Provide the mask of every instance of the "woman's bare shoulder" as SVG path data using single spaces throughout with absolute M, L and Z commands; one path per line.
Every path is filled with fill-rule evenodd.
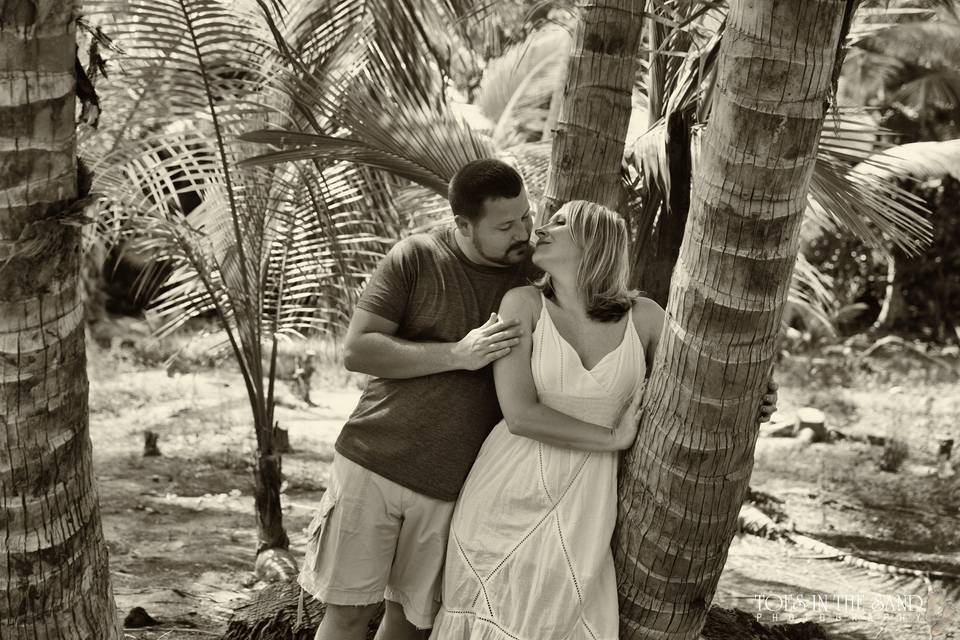
M 513 288 L 507 291 L 504 295 L 503 300 L 514 304 L 531 305 L 539 307 L 541 303 L 540 297 L 541 293 L 537 287 L 532 285 L 526 285 Z
M 658 337 L 664 321 L 665 315 L 664 309 L 653 299 L 641 296 L 634 301 L 633 308 L 633 318 L 635 327 L 639 335 L 647 341 L 646 338 Z
M 535 322 L 540 313 L 542 304 L 540 289 L 529 284 L 511 289 L 504 294 L 500 307 L 500 315 L 507 319 L 519 319 L 523 323 Z

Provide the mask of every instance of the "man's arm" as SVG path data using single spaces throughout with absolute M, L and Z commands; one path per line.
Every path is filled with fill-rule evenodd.
M 398 323 L 358 308 L 351 319 L 344 345 L 344 366 L 349 370 L 383 378 L 403 379 L 423 376 L 457 369 L 476 370 L 507 354 L 518 342 L 519 333 L 516 321 L 502 322 L 493 314 L 487 322 L 471 331 L 459 342 L 416 342 L 396 337 Z

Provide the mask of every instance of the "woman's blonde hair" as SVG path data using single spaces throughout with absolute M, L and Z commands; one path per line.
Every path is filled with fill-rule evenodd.
M 606 322 L 617 321 L 629 310 L 638 296 L 637 292 L 629 288 L 628 234 L 625 222 L 617 213 L 597 203 L 581 200 L 574 200 L 563 205 L 560 209 L 567 217 L 566 223 L 570 230 L 575 244 L 583 251 L 577 274 L 577 289 L 583 296 L 588 316 L 596 320 Z M 535 284 L 548 297 L 552 297 L 554 292 L 549 274 L 545 274 Z

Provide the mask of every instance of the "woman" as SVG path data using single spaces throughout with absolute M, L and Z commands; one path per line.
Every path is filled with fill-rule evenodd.
M 434 624 L 431 639 L 472 639 L 553 638 L 616 639 L 618 628 L 617 598 L 610 543 L 616 516 L 617 452 L 633 443 L 644 376 L 662 324 L 663 310 L 654 302 L 628 291 L 627 235 L 624 223 L 616 213 L 593 203 L 574 201 L 563 206 L 538 230 L 533 262 L 547 274 L 536 286 L 513 289 L 502 298 L 500 316 L 519 319 L 524 330 L 519 345 L 494 364 L 496 387 L 504 418 L 486 440 L 460 494 L 451 527 L 443 585 L 443 607 Z
M 618 633 L 617 592 L 610 544 L 616 518 L 618 451 L 630 447 L 636 435 L 642 387 L 656 348 L 665 313 L 657 303 L 628 290 L 628 244 L 626 226 L 617 214 L 595 203 L 576 201 L 564 205 L 538 230 L 533 262 L 547 274 L 534 286 L 512 289 L 501 299 L 500 316 L 519 319 L 524 330 L 519 345 L 494 364 L 496 388 L 504 417 L 486 440 L 459 496 L 450 530 L 443 581 L 443 605 L 433 625 L 432 640 L 525 640 L 555 638 L 569 640 L 616 640 Z

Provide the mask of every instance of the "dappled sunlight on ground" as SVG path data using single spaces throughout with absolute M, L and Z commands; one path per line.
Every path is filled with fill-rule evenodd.
M 145 630 L 126 630 L 129 638 L 180 638 L 220 635 L 234 605 L 251 596 L 255 543 L 251 466 L 255 441 L 242 379 L 226 362 L 213 367 L 188 363 L 174 372 L 145 366 L 120 348 L 108 351 L 90 348 L 92 438 L 117 603 L 122 615 L 140 605 L 163 625 Z M 806 444 L 792 438 L 760 438 L 751 488 L 776 496 L 798 531 L 871 560 L 960 573 L 960 516 L 956 503 L 960 480 L 918 474 L 935 463 L 935 437 L 945 432 L 960 438 L 952 417 L 960 414 L 960 386 L 955 382 L 909 381 L 890 393 L 891 384 L 874 381 L 851 388 L 814 384 L 794 372 L 781 375 L 780 408 L 787 410 L 814 403 L 826 411 L 829 428 L 903 438 L 909 443 L 909 453 L 899 473 L 880 472 L 876 466 L 883 448 L 853 441 Z M 893 580 L 790 545 L 745 535 L 734 539 L 714 604 L 758 612 L 767 623 L 785 596 L 801 594 L 859 594 L 869 602 L 872 593 L 887 596 L 927 594 L 922 581 L 910 578 Z M 305 529 L 324 490 L 336 436 L 359 396 L 359 386 L 328 363 L 312 388 L 313 408 L 295 399 L 286 381 L 279 384 L 278 420 L 289 432 L 294 452 L 283 457 L 283 512 L 294 555 L 302 559 Z M 822 623 L 837 638 L 925 638 L 926 622 L 894 618 L 864 620 L 845 614 L 838 618 L 801 617 Z M 143 430 L 157 432 L 161 457 L 143 457 Z M 791 621 L 782 612 L 777 622 Z

